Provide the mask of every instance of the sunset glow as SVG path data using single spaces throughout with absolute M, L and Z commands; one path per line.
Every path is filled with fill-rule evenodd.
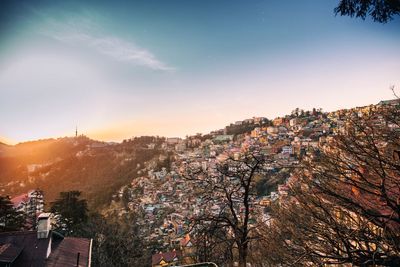
M 271 118 L 286 114 L 297 107 L 305 109 L 320 107 L 327 111 L 348 107 L 372 104 L 393 97 L 388 87 L 400 84 L 400 36 L 398 20 L 386 25 L 334 16 L 332 11 L 337 1 L 295 1 L 285 6 L 278 1 L 253 3 L 201 1 L 202 6 L 184 1 L 168 1 L 155 5 L 152 1 L 145 3 L 127 2 L 125 6 L 102 3 L 95 6 L 75 1 L 66 3 L 23 1 L 4 6 L 0 21 L 6 31 L 1 31 L 0 52 L 0 131 L 3 141 L 14 143 L 33 139 L 73 135 L 77 125 L 81 134 L 107 141 L 117 141 L 139 135 L 181 136 L 218 129 L 236 120 L 259 116 Z

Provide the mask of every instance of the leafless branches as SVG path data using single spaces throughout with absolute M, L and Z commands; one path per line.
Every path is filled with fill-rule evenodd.
M 217 165 L 216 170 L 188 170 L 187 179 L 193 182 L 198 188 L 198 196 L 202 202 L 202 210 L 193 220 L 197 232 L 201 232 L 203 237 L 208 237 L 212 233 L 217 233 L 220 235 L 212 235 L 207 241 L 211 244 L 216 245 L 225 244 L 226 251 L 230 251 L 228 259 L 232 262 L 236 254 L 240 266 L 245 266 L 247 261 L 249 245 L 250 241 L 257 238 L 256 223 L 256 217 L 257 211 L 255 206 L 254 185 L 256 175 L 262 175 L 267 159 L 257 153 L 247 153 L 236 159 L 231 157 Z
M 398 104 L 372 108 L 361 117 L 358 115 L 350 116 L 341 133 L 336 136 L 322 149 L 309 154 L 303 164 L 304 168 L 297 172 L 298 181 L 291 186 L 291 199 L 275 207 L 274 222 L 269 232 L 265 233 L 266 237 L 274 241 L 277 247 L 269 249 L 276 252 L 271 262 L 283 262 L 291 266 L 310 266 L 330 264 L 343 264 L 347 263 L 360 266 L 377 265 L 396 266 L 400 264 L 400 164 L 398 153 L 400 146 L 400 113 Z

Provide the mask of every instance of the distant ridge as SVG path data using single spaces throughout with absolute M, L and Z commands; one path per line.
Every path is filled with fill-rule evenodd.
M 9 146 L 11 145 L 1 142 L 0 141 L 0 146 L 10 147 Z

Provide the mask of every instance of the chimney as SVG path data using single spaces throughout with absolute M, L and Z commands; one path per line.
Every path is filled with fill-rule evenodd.
M 80 255 L 80 254 L 78 251 L 77 258 L 77 262 L 76 266 L 79 267 Z
M 49 237 L 49 234 L 51 230 L 51 213 L 42 213 L 38 216 L 37 225 L 37 238 L 40 239 L 45 239 Z

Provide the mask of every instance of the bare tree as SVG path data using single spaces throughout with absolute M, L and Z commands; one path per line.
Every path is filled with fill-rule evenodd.
M 231 238 L 227 238 L 228 234 L 227 229 L 221 227 L 217 224 L 213 222 L 207 221 L 209 222 L 196 221 L 195 228 L 196 252 L 197 257 L 199 262 L 215 262 L 221 264 L 233 261 L 233 249 L 234 243 Z
M 291 266 L 302 265 L 343 264 L 348 263 L 359 266 L 377 265 L 400 266 L 400 162 L 399 158 L 400 144 L 400 113 L 399 104 L 395 101 L 388 104 L 376 106 L 364 111 L 362 117 L 357 113 L 349 114 L 345 127 L 320 150 L 310 153 L 302 164 L 303 168 L 291 182 L 292 197 L 281 201 L 276 209 L 274 223 L 265 235 L 279 247 L 270 248 L 271 251 L 281 251 L 276 256 L 275 261 L 282 261 Z
M 193 220 L 195 230 L 201 224 L 203 236 L 210 236 L 209 233 L 219 233 L 217 239 L 214 234 L 211 235 L 214 240 L 208 240 L 209 244 L 218 245 L 224 244 L 226 249 L 230 250 L 231 257 L 227 257 L 226 260 L 238 259 L 239 266 L 246 266 L 248 258 L 250 241 L 257 238 L 257 211 L 258 207 L 255 204 L 254 188 L 255 178 L 259 175 L 263 175 L 263 169 L 266 163 L 266 157 L 256 153 L 248 153 L 237 159 L 231 157 L 217 165 L 215 170 L 202 171 L 190 170 L 188 176 L 190 180 L 194 182 L 198 191 L 198 195 L 201 199 L 203 210 Z
M 395 87 L 393 84 L 391 87 L 390 85 L 390 90 L 391 90 L 393 95 L 394 95 L 396 99 L 400 99 L 396 92 Z

